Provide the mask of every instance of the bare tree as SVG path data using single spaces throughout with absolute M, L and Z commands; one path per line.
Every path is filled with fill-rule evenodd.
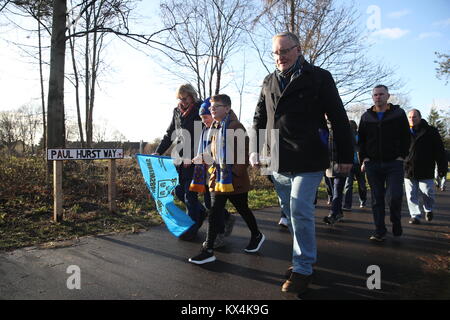
M 7 154 L 11 155 L 15 154 L 15 149 L 19 142 L 19 132 L 17 124 L 17 117 L 16 113 L 9 111 L 2 111 L 0 114 L 0 147 L 5 148 L 6 146 Z
M 16 126 L 18 130 L 19 138 L 22 143 L 24 153 L 29 154 L 34 154 L 35 152 L 36 138 L 40 130 L 38 129 L 41 123 L 40 114 L 39 109 L 32 105 L 24 105 L 18 109 L 16 113 Z
M 244 30 L 250 21 L 251 13 L 249 1 L 240 0 L 202 0 L 198 1 L 194 0 L 181 1 L 173 0 L 161 2 L 161 15 L 166 28 L 176 24 L 170 31 L 166 40 L 168 44 L 178 49 L 177 51 L 164 51 L 164 53 L 177 67 L 170 66 L 167 70 L 185 80 L 196 84 L 201 98 L 217 94 L 223 85 L 223 71 L 229 58 L 241 47 L 245 34 Z M 177 20 L 181 21 L 176 25 Z
M 287 31 L 293 32 L 299 36 L 303 54 L 308 62 L 328 70 L 332 73 L 345 105 L 366 100 L 365 95 L 377 84 L 382 83 L 392 88 L 397 88 L 401 87 L 401 82 L 393 76 L 393 70 L 385 66 L 385 64 L 371 61 L 366 58 L 369 47 L 366 34 L 358 24 L 359 15 L 354 5 L 339 4 L 334 0 L 274 0 L 265 2 L 260 14 L 255 20 L 253 30 L 267 34 L 273 35 L 280 32 Z M 260 56 L 262 62 L 270 61 L 268 54 Z M 258 51 L 268 50 L 257 47 Z

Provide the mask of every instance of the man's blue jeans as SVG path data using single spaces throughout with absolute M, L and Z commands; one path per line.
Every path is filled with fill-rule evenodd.
M 369 184 L 371 189 L 372 201 L 372 208 L 376 232 L 379 235 L 385 235 L 387 231 L 385 224 L 385 196 L 390 210 L 390 220 L 393 225 L 401 225 L 401 211 L 403 192 L 404 170 L 403 165 L 403 161 L 397 160 L 385 162 L 369 161 L 365 162 L 365 167 Z
M 317 256 L 317 251 L 315 234 L 314 203 L 316 192 L 324 173 L 322 170 L 318 172 L 298 173 L 273 173 L 275 188 L 281 201 L 282 210 L 287 214 L 288 224 L 289 229 L 293 237 L 293 255 L 292 260 L 294 272 L 310 276 L 313 272 L 312 265 L 316 262 Z

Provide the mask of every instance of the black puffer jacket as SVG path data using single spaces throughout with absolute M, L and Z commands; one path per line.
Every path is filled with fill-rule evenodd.
M 359 140 L 358 144 L 360 148 L 360 162 L 367 158 L 373 161 L 391 161 L 401 157 L 405 159 L 408 153 L 410 142 L 410 134 L 408 121 L 404 110 L 397 105 L 389 104 L 389 108 L 385 113 L 383 119 L 379 120 L 375 111 L 373 111 L 373 107 L 369 109 L 362 115 L 359 127 Z
M 438 172 L 440 176 L 444 176 L 447 172 L 447 160 L 445 151 L 441 137 L 437 129 L 429 125 L 426 121 L 422 119 L 417 129 L 415 135 L 411 134 L 411 142 L 408 156 L 405 161 L 405 177 L 411 179 L 421 180 L 434 178 L 435 165 L 438 164 Z
M 339 151 L 336 162 L 353 164 L 353 153 L 351 132 L 348 119 L 334 81 L 330 72 L 302 61 L 301 74 L 290 82 L 281 93 L 279 82 L 275 72 L 267 76 L 264 80 L 260 96 L 255 112 L 253 124 L 253 129 L 279 129 L 279 165 L 278 172 L 293 172 L 297 173 L 321 171 L 329 167 L 329 156 L 326 144 L 322 143 L 318 129 L 326 130 L 325 113 L 333 126 L 334 138 Z M 251 152 L 260 151 L 263 143 L 267 144 L 267 137 L 265 141 L 258 141 L 259 148 L 254 150 L 255 144 L 251 144 Z

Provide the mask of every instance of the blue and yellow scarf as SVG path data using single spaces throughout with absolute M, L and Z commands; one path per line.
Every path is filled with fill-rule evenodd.
M 204 138 L 207 131 L 207 142 L 211 141 L 212 147 L 214 149 L 213 153 L 215 162 L 210 169 L 210 173 L 216 171 L 216 178 L 214 191 L 221 192 L 235 192 L 232 183 L 232 164 L 226 164 L 226 158 L 227 154 L 226 145 L 226 133 L 230 120 L 230 115 L 227 115 L 220 123 L 218 133 L 211 137 L 211 133 L 213 130 L 206 129 L 202 131 L 201 143 L 200 143 L 197 155 L 203 154 L 208 145 L 204 143 Z M 190 191 L 199 192 L 205 192 L 206 178 L 206 164 L 195 164 L 193 179 L 189 188 Z
M 225 192 L 235 192 L 232 184 L 232 164 L 226 164 L 227 152 L 227 146 L 226 131 L 228 127 L 230 120 L 230 113 L 220 122 L 220 128 L 215 140 L 215 151 L 214 155 L 215 161 L 215 165 L 216 179 L 214 191 Z

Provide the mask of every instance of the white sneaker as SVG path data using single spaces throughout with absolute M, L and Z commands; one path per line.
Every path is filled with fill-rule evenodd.
M 287 229 L 288 225 L 288 221 L 287 218 L 283 217 L 282 217 L 278 223 L 278 225 L 283 226 L 281 227 L 286 227 Z

